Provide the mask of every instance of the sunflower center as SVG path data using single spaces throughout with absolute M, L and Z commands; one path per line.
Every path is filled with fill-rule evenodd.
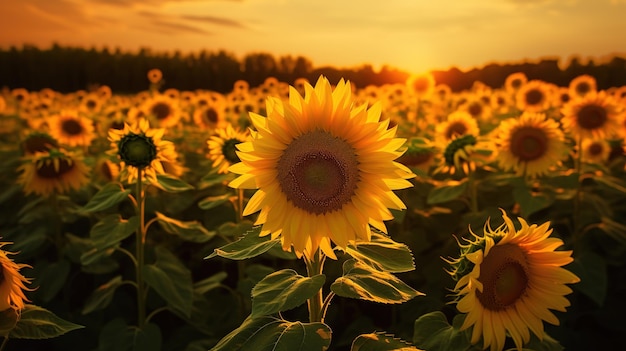
M 464 135 L 467 131 L 467 127 L 464 123 L 460 122 L 456 122 L 449 124 L 447 129 L 445 135 L 447 139 L 452 139 L 452 137 L 456 135 L 457 136 Z
M 591 87 L 589 83 L 585 82 L 581 82 L 575 86 L 575 89 L 576 93 L 582 96 L 585 95 L 591 91 Z
M 120 158 L 127 164 L 135 167 L 139 169 L 142 169 L 150 165 L 152 161 L 156 158 L 157 152 L 156 146 L 154 144 L 152 138 L 144 135 L 134 134 L 128 134 L 121 139 L 118 145 Z
M 468 109 L 468 113 L 474 117 L 478 117 L 482 114 L 483 108 L 481 104 L 477 102 L 475 102 L 471 104 Z
M 36 171 L 37 175 L 43 178 L 50 179 L 55 179 L 71 171 L 74 167 L 74 163 L 70 160 L 63 158 L 57 158 L 54 160 L 47 159 L 51 162 L 41 162 L 40 167 L 38 167 Z M 57 160 L 58 162 L 58 167 L 55 166 Z
M 224 157 L 227 161 L 232 164 L 240 162 L 240 160 L 236 152 L 236 145 L 241 143 L 241 141 L 237 139 L 231 138 L 233 139 L 226 140 L 223 145 L 222 148 L 222 153 Z
M 590 130 L 598 128 L 604 125 L 608 117 L 606 109 L 601 106 L 594 104 L 590 104 L 582 107 L 579 111 L 577 115 L 577 120 L 578 124 L 581 128 Z
M 521 79 L 513 79 L 511 82 L 511 87 L 515 89 L 519 89 L 522 85 L 523 84 L 523 80 Z
M 480 265 L 480 275 L 478 279 L 483 285 L 483 292 L 476 291 L 478 299 L 485 308 L 496 311 L 504 309 L 515 303 L 525 292 L 528 287 L 528 265 L 525 253 L 518 245 L 512 244 L 505 244 L 493 246 Z
M 162 102 L 158 102 L 153 105 L 151 109 L 151 113 L 158 119 L 161 120 L 166 118 L 170 115 L 171 111 L 171 110 L 170 106 L 166 103 Z
M 527 91 L 525 95 L 525 100 L 527 104 L 532 105 L 537 105 L 541 103 L 544 97 L 544 95 L 540 90 L 534 89 L 530 89 L 532 90 Z
M 460 150 L 464 149 L 467 145 L 475 145 L 477 142 L 476 138 L 470 134 L 466 134 L 451 141 L 446 148 L 444 152 L 444 156 L 445 162 L 449 165 L 455 165 L 454 158 L 455 154 Z
M 85 104 L 87 108 L 91 110 L 96 108 L 97 104 L 96 101 L 92 100 L 87 100 L 86 104 Z
M 588 154 L 592 156 L 597 156 L 601 155 L 603 151 L 603 147 L 602 144 L 595 142 L 591 144 L 590 144 L 587 149 Z
M 214 108 L 207 108 L 204 113 L 204 116 L 209 123 L 214 124 L 216 124 L 218 121 L 218 115 Z
M 277 165 L 279 185 L 286 197 L 297 207 L 310 213 L 321 214 L 341 209 L 344 204 L 350 201 L 356 189 L 359 176 L 358 162 L 354 148 L 344 140 L 333 136 L 325 131 L 313 131 L 302 135 L 292 141 L 286 148 Z
M 67 119 L 62 122 L 61 127 L 64 132 L 65 133 L 69 135 L 80 135 L 83 130 L 81 124 L 77 121 L 73 119 Z
M 522 161 L 531 161 L 539 158 L 545 154 L 547 150 L 548 138 L 542 130 L 532 127 L 523 127 L 514 131 L 511 136 L 510 149 L 511 153 Z

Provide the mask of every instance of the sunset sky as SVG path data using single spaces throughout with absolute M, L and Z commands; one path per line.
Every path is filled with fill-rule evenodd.
M 62 45 L 119 48 L 127 50 L 149 47 L 156 51 L 179 49 L 183 52 L 227 50 L 240 58 L 249 53 L 266 52 L 277 56 L 288 55 L 308 57 L 316 66 L 354 67 L 368 62 L 377 68 L 385 64 L 412 72 L 420 72 L 431 69 L 446 69 L 453 66 L 463 69 L 478 67 L 491 62 L 516 62 L 552 57 L 567 59 L 573 55 L 598 58 L 615 53 L 626 54 L 626 0 L 322 0 L 1 0 L 0 5 L 0 49 L 13 45 L 32 44 L 47 49 L 54 41 Z

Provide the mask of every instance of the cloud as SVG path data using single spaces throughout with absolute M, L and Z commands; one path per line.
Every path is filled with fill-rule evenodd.
M 158 31 L 163 34 L 174 35 L 183 32 L 195 34 L 201 34 L 206 35 L 211 33 L 203 29 L 198 27 L 170 21 L 157 19 L 154 19 L 149 22 L 153 25 L 156 26 Z
M 208 16 L 187 15 L 183 15 L 179 17 L 185 20 L 189 20 L 219 25 L 226 26 L 242 28 L 246 28 L 246 26 L 240 22 L 230 19 L 222 17 Z

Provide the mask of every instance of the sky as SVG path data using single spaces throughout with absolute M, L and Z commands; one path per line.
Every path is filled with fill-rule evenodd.
M 376 69 L 386 65 L 415 73 L 453 67 L 469 69 L 491 63 L 513 63 L 551 58 L 566 60 L 574 56 L 585 58 L 602 58 L 612 54 L 626 54 L 626 0 L 0 0 L 0 49 L 27 44 L 47 48 L 53 43 L 72 46 L 120 48 L 131 52 L 145 46 L 157 52 L 178 50 L 186 54 L 204 49 L 210 52 L 225 50 L 240 58 L 249 53 L 270 53 L 276 57 L 287 55 L 307 57 L 317 67 L 328 65 L 349 68 L 371 63 Z

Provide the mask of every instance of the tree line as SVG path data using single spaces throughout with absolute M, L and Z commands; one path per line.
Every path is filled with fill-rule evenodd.
M 281 81 L 292 83 L 299 77 L 314 81 L 322 74 L 334 82 L 342 78 L 350 80 L 356 87 L 362 88 L 368 85 L 379 85 L 405 82 L 411 73 L 388 66 L 383 66 L 377 70 L 367 64 L 350 68 L 341 68 L 328 66 L 316 67 L 311 60 L 301 56 L 286 56 L 276 57 L 269 53 L 251 53 L 239 58 L 226 50 L 210 51 L 205 50 L 184 54 L 179 51 L 167 52 L 155 52 L 145 47 L 136 52 L 124 51 L 120 49 L 67 47 L 54 44 L 50 48 L 44 49 L 29 45 L 0 49 L 0 88 L 37 90 L 48 88 L 65 93 L 80 90 L 87 90 L 102 85 L 108 85 L 115 93 L 135 93 L 148 88 L 147 71 L 156 68 L 161 70 L 164 78 L 163 87 L 184 90 L 206 89 L 225 93 L 230 91 L 237 80 L 247 80 L 251 86 L 258 86 L 268 77 L 274 77 Z M 600 63 L 575 57 L 565 65 L 560 65 L 558 59 L 543 59 L 539 61 L 501 64 L 495 63 L 464 71 L 454 67 L 447 70 L 431 71 L 437 84 L 447 84 L 454 91 L 469 89 L 476 80 L 495 88 L 503 86 L 506 77 L 512 73 L 523 72 L 530 79 L 539 79 L 566 87 L 571 79 L 583 74 L 588 74 L 596 78 L 599 89 L 626 85 L 626 58 L 614 56 Z

